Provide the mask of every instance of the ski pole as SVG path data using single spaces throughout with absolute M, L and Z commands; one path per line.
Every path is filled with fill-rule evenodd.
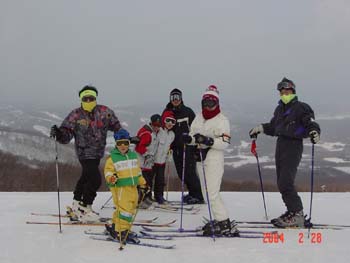
M 166 163 L 167 175 L 166 190 L 166 200 L 168 200 L 169 187 L 170 179 L 170 166 L 169 159 L 171 158 L 169 158 L 171 150 L 169 150 Z
M 310 238 L 310 230 L 312 225 L 311 221 L 312 207 L 313 196 L 314 180 L 314 144 L 312 144 L 312 150 L 311 167 L 311 189 L 310 206 L 310 210 L 308 222 L 308 238 Z
M 105 207 L 109 202 L 112 198 L 114 196 L 110 196 L 106 202 L 102 205 L 101 210 L 104 208 L 105 208 Z
M 62 233 L 61 215 L 60 208 L 60 197 L 59 180 L 58 163 L 58 148 L 56 138 L 54 138 L 55 142 L 55 149 L 56 155 L 55 159 L 56 173 L 57 193 L 58 197 L 58 207 L 59 229 L 59 233 Z
M 123 241 L 121 237 L 121 224 L 120 213 L 119 198 L 121 197 L 119 192 L 117 190 L 116 193 L 116 199 L 115 197 L 116 201 L 116 210 L 118 218 L 119 229 L 118 234 L 119 232 L 119 243 L 120 245 L 119 249 L 120 251 L 124 249 L 123 245 Z M 118 188 L 115 189 L 118 190 Z M 113 195 L 112 196 L 113 198 Z M 112 225 L 113 227 L 113 224 Z
M 257 163 L 258 172 L 260 183 L 261 190 L 262 194 L 263 203 L 265 212 L 265 219 L 268 220 L 268 218 L 265 199 L 264 193 L 263 184 L 261 173 L 260 165 L 258 155 L 256 151 L 256 138 L 258 137 L 256 137 L 252 140 L 251 149 L 251 153 L 256 157 Z
M 183 202 L 184 194 L 184 187 L 185 169 L 186 151 L 186 144 L 184 144 L 183 151 L 183 164 L 182 171 L 181 188 L 181 205 L 180 222 L 180 226 L 179 231 L 182 232 L 184 230 L 182 226 L 183 222 L 183 212 L 184 200 Z
M 141 200 L 137 206 L 135 212 L 134 216 L 133 216 L 132 220 L 129 224 L 129 227 L 126 234 L 123 241 L 122 239 L 121 241 L 121 234 L 120 237 L 120 246 L 119 250 L 123 250 L 124 246 L 124 242 L 126 245 L 126 241 L 133 225 L 135 220 L 138 213 L 140 204 L 142 203 L 146 195 L 146 192 L 143 192 L 142 195 Z M 119 225 L 120 223 L 120 217 L 119 219 Z
M 215 242 L 215 237 L 213 221 L 212 217 L 211 208 L 208 191 L 207 184 L 206 176 L 205 171 L 204 162 L 202 152 L 202 150 L 199 143 L 198 146 L 200 157 L 201 162 L 202 170 L 204 181 L 205 188 L 207 201 L 208 207 L 209 216 L 212 233 L 213 242 L 214 240 Z

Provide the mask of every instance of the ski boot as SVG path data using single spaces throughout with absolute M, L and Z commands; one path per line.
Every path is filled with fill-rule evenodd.
M 76 214 L 81 222 L 85 223 L 89 223 L 100 222 L 100 219 L 99 214 L 92 210 L 92 206 L 90 205 L 84 204 L 81 200 L 78 204 L 77 210 L 75 211 L 73 210 Z
M 220 236 L 235 237 L 239 236 L 239 230 L 237 229 L 237 225 L 234 220 L 231 223 L 230 219 L 227 219 L 222 221 L 218 221 L 214 220 L 213 223 L 213 227 L 212 227 L 210 222 L 207 223 L 203 228 L 203 235 L 206 236 L 213 236 L 211 235 Z
M 114 239 L 119 241 L 121 240 L 123 244 L 129 243 L 133 243 L 137 244 L 141 242 L 140 241 L 137 236 L 137 233 L 134 232 L 130 230 L 125 230 L 120 232 L 120 236 L 119 233 L 119 232 L 115 230 L 115 225 L 114 223 L 111 225 L 106 224 L 105 226 L 106 230 L 105 228 L 106 233 Z
M 305 218 L 302 210 L 295 212 L 289 212 L 288 216 L 286 216 L 283 218 L 279 220 L 274 223 L 275 226 L 281 228 L 304 228 L 305 226 Z
M 289 216 L 290 212 L 288 211 L 286 211 L 286 212 L 279 216 L 279 217 L 271 219 L 270 223 L 271 222 L 274 226 L 278 221 L 280 221 Z

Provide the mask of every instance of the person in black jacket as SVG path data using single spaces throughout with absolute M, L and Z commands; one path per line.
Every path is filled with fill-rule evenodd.
M 294 183 L 298 167 L 302 157 L 303 147 L 303 138 L 309 137 L 314 145 L 320 140 L 320 127 L 314 120 L 314 112 L 308 104 L 298 101 L 296 94 L 295 84 L 287 78 L 283 78 L 283 80 L 277 85 L 277 89 L 280 93 L 280 99 L 279 104 L 275 110 L 274 115 L 270 122 L 259 125 L 248 132 L 251 138 L 256 138 L 259 133 L 264 133 L 271 136 L 278 136 L 277 141 L 275 155 L 275 159 L 277 178 L 277 184 L 283 200 L 288 210 L 279 217 L 271 220 L 271 223 L 278 227 L 304 227 L 305 220 L 303 212 L 303 207 L 301 199 L 296 191 Z
M 165 111 L 170 110 L 174 113 L 176 120 L 176 124 L 173 129 L 175 134 L 175 138 L 172 147 L 173 153 L 173 157 L 178 175 L 180 179 L 182 179 L 183 167 L 183 157 L 184 143 L 182 138 L 184 134 L 188 134 L 190 126 L 195 117 L 195 114 L 192 109 L 184 105 L 182 98 L 182 92 L 178 89 L 173 89 L 170 93 L 170 101 L 167 105 Z M 188 189 L 189 194 L 184 197 L 184 202 L 190 204 L 199 204 L 204 203 L 200 183 L 198 176 L 196 172 L 196 162 L 194 156 L 195 150 L 195 146 L 186 146 L 185 159 L 185 170 L 184 181 Z

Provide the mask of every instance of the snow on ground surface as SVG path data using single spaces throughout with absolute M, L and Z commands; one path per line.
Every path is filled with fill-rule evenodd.
M 329 157 L 327 158 L 322 158 L 326 161 L 336 163 L 349 163 L 349 161 L 345 161 L 344 159 L 333 157 Z
M 278 263 L 285 262 L 319 262 L 350 262 L 349 239 L 350 230 L 312 230 L 322 236 L 322 243 L 313 243 L 305 237 L 302 244 L 298 243 L 300 233 L 306 235 L 308 230 L 283 230 L 285 242 L 276 244 L 264 243 L 262 239 L 217 239 L 214 243 L 211 238 L 180 238 L 170 241 L 161 241 L 145 240 L 145 242 L 176 244 L 176 248 L 172 250 L 167 250 L 126 245 L 124 251 L 119 251 L 117 243 L 97 241 L 90 239 L 82 232 L 86 229 L 102 230 L 102 227 L 72 226 L 63 226 L 63 233 L 59 233 L 58 226 L 42 225 L 27 225 L 25 221 L 47 221 L 54 222 L 59 220 L 53 217 L 31 216 L 31 212 L 57 213 L 57 193 L 34 193 L 0 192 L 0 250 L 0 263 L 48 262 L 53 263 L 71 262 L 75 263 L 104 262 L 150 262 L 154 263 L 177 262 L 199 262 L 203 263 L 240 262 Z M 350 224 L 350 193 L 315 193 L 313 205 L 313 221 L 319 223 Z M 263 220 L 264 212 L 260 193 L 226 192 L 221 194 L 229 211 L 231 219 L 242 220 Z M 265 193 L 269 217 L 279 216 L 285 210 L 278 193 Z M 180 214 L 155 211 L 147 211 L 141 210 L 136 218 L 141 219 L 159 217 L 158 222 L 164 222 L 174 218 L 178 220 L 174 227 L 179 228 Z M 195 227 L 201 224 L 201 216 L 208 216 L 207 205 L 201 205 L 201 212 L 197 215 L 184 215 L 184 228 Z M 104 216 L 109 216 L 113 213 L 111 208 L 99 209 L 111 195 L 107 192 L 99 193 L 93 207 Z M 71 204 L 72 194 L 64 191 L 61 195 L 61 209 Z M 309 209 L 309 193 L 301 193 L 306 213 Z M 169 193 L 170 200 L 180 200 L 180 193 Z
M 335 169 L 341 171 L 345 173 L 350 174 L 350 167 L 332 167 Z
M 316 147 L 320 147 L 331 152 L 339 152 L 343 151 L 346 144 L 339 142 L 326 142 L 322 143 L 322 142 L 320 143 L 315 145 Z M 309 146 L 312 144 L 310 143 L 305 143 L 304 146 Z

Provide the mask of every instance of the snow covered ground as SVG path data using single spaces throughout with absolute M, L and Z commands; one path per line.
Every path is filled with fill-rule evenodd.
M 0 263 L 47 262 L 57 263 L 68 262 L 126 262 L 150 262 L 155 263 L 162 262 L 202 262 L 260 262 L 304 262 L 350 262 L 349 241 L 350 230 L 318 230 L 322 238 L 321 243 L 313 243 L 306 238 L 307 230 L 284 230 L 284 243 L 264 243 L 262 239 L 217 239 L 214 243 L 211 238 L 180 238 L 170 241 L 159 241 L 147 240 L 147 242 L 176 244 L 176 248 L 172 250 L 165 250 L 127 245 L 123 251 L 119 251 L 117 243 L 97 241 L 90 239 L 82 232 L 86 229 L 94 229 L 102 231 L 102 227 L 63 226 L 63 233 L 58 232 L 58 226 L 42 225 L 28 225 L 24 222 L 32 220 L 54 222 L 58 219 L 51 217 L 31 216 L 31 212 L 57 213 L 57 193 L 32 193 L 0 192 L 0 259 Z M 319 223 L 350 224 L 350 193 L 316 193 L 314 196 L 313 221 Z M 263 220 L 264 213 L 260 193 L 224 192 L 223 197 L 232 219 L 241 220 Z M 279 216 L 285 210 L 278 193 L 266 193 L 266 198 L 269 217 Z M 179 219 L 174 227 L 179 227 L 180 214 L 155 211 L 147 211 L 141 210 L 138 215 L 138 220 L 158 216 L 158 222 L 164 222 L 170 219 Z M 201 224 L 201 216 L 207 216 L 207 206 L 202 204 L 200 215 L 184 215 L 184 227 L 194 227 Z M 111 195 L 107 192 L 99 193 L 94 205 L 95 210 L 99 211 L 103 216 L 110 216 L 112 212 L 111 208 L 100 209 L 103 204 Z M 71 203 L 72 193 L 61 193 L 61 209 Z M 309 209 L 309 193 L 302 193 L 306 214 Z M 170 193 L 170 200 L 179 200 L 180 193 Z M 299 243 L 299 233 L 304 233 L 305 237 L 302 244 Z

